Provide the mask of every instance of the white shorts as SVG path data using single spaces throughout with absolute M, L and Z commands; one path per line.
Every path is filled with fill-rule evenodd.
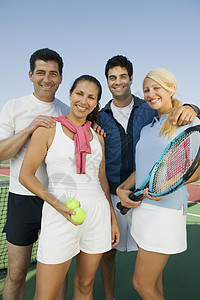
M 111 249 L 111 224 L 110 207 L 106 198 L 102 197 L 101 199 L 95 200 L 91 203 L 91 201 L 87 203 L 81 203 L 81 207 L 86 211 L 86 218 L 83 224 L 79 226 L 75 226 L 49 205 L 45 202 L 43 209 L 43 213 L 41 231 L 38 248 L 37 259 L 39 262 L 47 264 L 57 264 L 62 263 L 74 257 L 81 251 L 90 254 L 104 253 Z
M 116 215 L 120 231 L 121 234 L 120 243 L 116 246 L 112 248 L 119 250 L 120 251 L 125 251 L 129 252 L 132 251 L 136 251 L 138 250 L 137 245 L 131 234 L 130 230 L 131 230 L 132 215 L 131 210 L 125 215 L 122 215 L 118 209 L 117 208 L 117 203 L 120 202 L 119 197 L 115 195 L 112 194 L 111 197 L 112 202 Z
M 144 203 L 140 203 L 142 204 L 132 210 L 132 224 L 131 233 L 136 241 L 139 247 L 145 250 L 155 252 L 166 254 L 173 254 L 182 252 L 187 249 L 186 219 L 186 215 L 183 215 L 183 210 L 178 210 L 162 207 L 157 206 Z

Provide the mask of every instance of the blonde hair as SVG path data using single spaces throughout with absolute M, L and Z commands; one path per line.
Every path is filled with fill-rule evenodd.
M 169 70 L 162 68 L 156 68 L 152 70 L 145 76 L 145 77 L 143 81 L 143 91 L 144 89 L 144 82 L 146 78 L 150 78 L 161 86 L 166 90 L 170 92 L 176 93 L 177 86 L 177 82 L 175 77 Z M 170 119 L 171 116 L 173 116 L 178 107 L 182 106 L 181 101 L 180 101 L 173 96 L 171 98 L 172 103 L 172 107 L 169 112 L 169 113 L 161 127 L 159 134 L 160 136 L 162 135 L 166 138 L 171 137 L 169 138 L 174 138 L 178 125 L 173 125 L 171 120 Z

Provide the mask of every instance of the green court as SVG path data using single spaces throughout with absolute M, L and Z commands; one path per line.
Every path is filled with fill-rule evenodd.
M 174 300 L 195 300 L 200 299 L 200 218 L 200 194 L 199 189 L 195 192 L 195 196 L 199 195 L 199 201 L 188 202 L 187 231 L 188 235 L 188 250 L 183 253 L 171 256 L 165 269 L 164 292 L 165 299 Z M 115 294 L 115 300 L 141 299 L 133 287 L 131 282 L 136 254 L 132 252 L 126 253 L 118 252 L 116 259 L 117 270 L 116 271 Z M 5 235 L 1 234 L 0 238 L 0 273 L 0 299 L 2 299 L 2 292 L 6 271 L 2 269 L 7 265 Z M 26 280 L 27 286 L 27 293 L 25 299 L 29 300 L 33 299 L 35 284 L 35 264 L 30 269 Z M 94 300 L 104 300 L 105 298 L 99 268 L 98 270 L 94 285 Z M 66 299 L 71 300 L 73 292 L 73 277 L 75 265 L 75 259 L 74 259 L 70 268 L 69 275 L 69 285 L 67 297 Z M 5 206 L 1 197 L 0 207 L 1 229 L 5 221 Z M 5 190 L 3 189 L 0 194 L 5 193 L 4 197 L 6 198 Z M 36 247 L 33 256 L 33 260 L 35 260 Z M 1 261 L 1 256 L 4 256 L 4 262 Z M 4 209 L 3 215 L 1 214 Z

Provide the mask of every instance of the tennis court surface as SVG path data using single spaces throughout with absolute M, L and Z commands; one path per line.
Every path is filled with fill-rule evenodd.
M 196 300 L 200 299 L 200 218 L 200 184 L 188 185 L 190 196 L 188 206 L 187 226 L 188 240 L 188 249 L 183 253 L 171 256 L 165 269 L 164 292 L 165 299 L 170 300 Z M 126 253 L 118 252 L 116 259 L 117 270 L 116 271 L 115 294 L 115 300 L 124 300 L 141 299 L 132 286 L 131 280 L 134 268 L 134 264 L 136 256 L 135 252 Z M 2 299 L 2 292 L 6 271 L 7 259 L 5 235 L 0 234 L 0 299 Z M 0 231 L 5 223 L 6 209 L 6 201 L 8 189 L 1 181 L 0 220 Z M 33 298 L 35 286 L 35 265 L 33 264 L 27 276 L 27 291 L 25 300 L 32 300 Z M 104 300 L 105 298 L 99 268 L 98 270 L 94 285 L 94 300 Z M 75 265 L 75 260 L 73 260 L 69 273 L 69 286 L 66 300 L 71 300 L 73 292 L 73 277 Z M 33 262 L 35 259 L 37 245 L 35 245 L 35 249 L 32 258 Z

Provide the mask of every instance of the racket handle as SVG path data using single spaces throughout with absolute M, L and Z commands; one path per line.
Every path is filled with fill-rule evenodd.
M 118 202 L 117 204 L 117 208 L 119 209 L 121 214 L 124 215 L 131 209 L 124 206 L 122 206 L 121 202 Z M 139 196 L 135 196 L 134 192 L 130 193 L 128 197 L 133 201 L 141 201 L 142 197 L 143 199 L 143 194 L 142 194 Z
M 125 206 L 122 206 L 121 202 L 118 202 L 117 205 L 116 205 L 119 210 L 120 210 Z
M 137 201 L 135 202 L 140 201 L 141 201 L 142 197 L 143 199 L 143 194 L 142 194 L 139 196 L 135 196 L 134 192 L 133 192 L 129 194 L 129 198 L 133 201 Z M 123 216 L 124 215 L 131 209 L 126 207 L 125 207 L 121 205 L 122 209 L 121 207 L 120 211 Z M 121 202 L 119 203 L 121 204 Z
M 123 216 L 124 215 L 132 208 L 129 208 L 122 206 L 122 210 L 121 208 L 120 212 Z
M 141 201 L 144 196 L 143 194 L 138 195 L 140 196 L 135 196 L 134 192 L 133 192 L 131 193 L 130 193 L 128 197 L 133 201 Z
M 118 202 L 117 205 L 118 210 L 119 209 L 121 214 L 125 215 L 125 214 L 131 209 L 124 206 L 122 206 L 121 202 Z

